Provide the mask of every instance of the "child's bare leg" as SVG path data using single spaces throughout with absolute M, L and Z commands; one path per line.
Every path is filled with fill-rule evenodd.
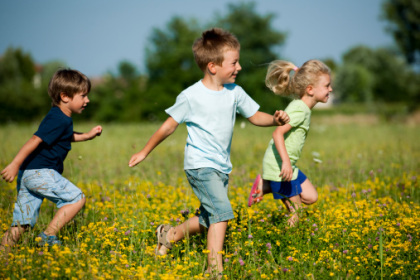
M 304 204 L 308 205 L 312 204 L 316 202 L 318 198 L 318 194 L 315 188 L 312 184 L 307 178 L 301 185 L 302 191 L 302 192 L 300 195 L 301 200 Z
M 208 255 L 208 270 L 210 273 L 214 271 L 218 273 L 223 271 L 223 265 L 222 254 L 217 253 L 223 250 L 224 239 L 228 222 L 226 221 L 216 223 L 210 225 L 207 238 L 207 249 L 210 251 Z
M 83 207 L 85 205 L 86 199 L 84 195 L 81 199 L 75 203 L 66 205 L 60 208 L 55 215 L 52 220 L 49 224 L 44 232 L 46 235 L 55 236 L 63 226 L 73 219 L 76 215 Z
M 269 181 L 265 180 L 261 178 L 258 184 L 258 186 L 255 195 L 253 195 L 254 199 L 254 203 L 257 203 L 261 201 L 264 195 L 272 192 Z
M 269 193 L 273 193 L 272 192 L 269 181 L 268 180 L 264 180 L 263 178 L 262 182 L 263 180 L 262 189 L 262 194 L 264 195 Z
M 183 223 L 175 227 L 172 227 L 168 232 L 167 237 L 167 241 L 170 242 L 176 242 L 188 236 L 203 232 L 205 228 L 199 222 L 199 218 L 198 216 L 194 216 Z M 163 255 L 167 253 L 168 248 L 163 245 L 159 248 L 159 252 Z
M 283 203 L 285 204 L 289 211 L 291 215 L 289 219 L 288 220 L 288 225 L 292 227 L 298 224 L 299 218 L 298 214 L 301 208 L 302 208 L 302 204 L 301 200 L 300 195 L 295 195 L 297 196 L 290 197 L 289 200 L 285 199 L 282 199 Z
M 24 226 L 13 226 L 7 231 L 5 233 L 2 240 L 0 247 L 0 251 L 5 251 L 10 249 L 10 247 L 14 246 L 20 238 L 23 233 L 27 230 L 28 226 L 26 225 Z

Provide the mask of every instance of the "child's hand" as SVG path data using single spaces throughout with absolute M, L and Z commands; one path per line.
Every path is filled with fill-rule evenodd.
M 89 133 L 88 133 L 90 138 L 88 139 L 92 139 L 96 137 L 96 136 L 100 136 L 102 132 L 102 127 L 99 125 L 91 129 Z
M 18 173 L 19 167 L 12 163 L 8 165 L 1 173 L 3 179 L 8 182 L 13 182 L 14 178 L 15 178 L 17 173 Z
M 288 114 L 284 111 L 280 110 L 280 111 L 277 110 L 274 114 L 273 116 L 274 122 L 276 125 L 281 126 L 289 122 L 290 120 Z
M 74 132 L 73 135 L 73 142 L 77 142 L 91 140 L 98 136 L 100 136 L 102 132 L 102 127 L 99 125 L 93 128 L 88 132 L 84 133 Z
M 290 181 L 292 180 L 293 174 L 293 169 L 290 163 L 286 162 L 283 162 L 282 165 L 281 172 L 279 176 L 280 177 L 285 181 L 289 182 Z
M 140 152 L 135 154 L 131 157 L 131 158 L 129 162 L 129 167 L 133 167 L 144 160 L 147 157 L 145 156 Z

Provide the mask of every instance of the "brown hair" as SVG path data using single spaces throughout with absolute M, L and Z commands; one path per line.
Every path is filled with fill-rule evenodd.
M 88 93 L 91 88 L 91 83 L 87 76 L 80 72 L 76 70 L 68 69 L 61 69 L 56 71 L 50 81 L 48 87 L 48 93 L 52 100 L 53 105 L 58 106 L 61 100 L 60 94 L 64 93 L 71 98 L 77 93 Z
M 213 28 L 203 32 L 201 37 L 196 40 L 193 45 L 192 48 L 195 60 L 199 68 L 205 73 L 207 66 L 209 62 L 213 62 L 218 65 L 222 65 L 224 58 L 224 52 L 228 50 L 240 50 L 240 43 L 234 35 L 229 32 L 219 28 Z
M 321 74 L 326 74 L 330 75 L 330 69 L 322 62 L 318 60 L 310 60 L 306 62 L 299 68 L 298 68 L 291 62 L 281 60 L 277 60 L 270 63 L 268 68 L 265 82 L 267 87 L 276 94 L 284 96 L 296 95 L 300 98 L 303 96 L 308 85 L 312 85 L 316 84 Z M 292 77 L 290 73 L 293 69 L 295 72 Z

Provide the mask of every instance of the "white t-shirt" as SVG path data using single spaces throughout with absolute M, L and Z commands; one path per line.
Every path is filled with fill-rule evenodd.
M 259 105 L 250 97 L 246 93 L 241 87 L 235 84 L 225 84 L 222 91 L 214 91 L 205 87 L 201 80 L 181 92 L 178 96 L 174 105 L 165 111 L 178 123 L 186 123 L 188 134 L 185 150 L 184 161 L 184 169 L 194 169 L 206 167 L 210 167 L 227 174 L 231 172 L 232 166 L 230 159 L 230 151 L 234 125 L 237 112 L 246 118 L 253 116 L 259 110 Z

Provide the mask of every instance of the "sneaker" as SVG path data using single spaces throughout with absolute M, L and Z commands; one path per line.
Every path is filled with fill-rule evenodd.
M 44 246 L 47 244 L 50 246 L 57 245 L 59 246 L 63 243 L 56 237 L 58 236 L 49 236 L 47 235 L 43 232 L 42 232 L 37 236 L 41 238 L 42 239 L 38 242 L 38 246 Z

